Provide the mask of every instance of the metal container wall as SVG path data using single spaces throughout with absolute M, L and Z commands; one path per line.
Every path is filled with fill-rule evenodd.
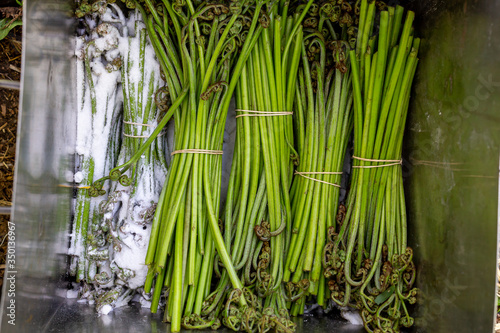
M 420 330 L 430 332 L 492 332 L 496 309 L 496 261 L 497 256 L 500 126 L 500 57 L 500 1 L 435 1 L 414 1 L 418 20 L 416 28 L 423 40 L 406 138 L 407 178 L 406 190 L 411 238 L 410 244 L 414 244 L 416 263 L 419 268 L 419 287 L 422 291 L 417 326 Z
M 413 0 L 407 5 L 416 11 L 416 32 L 423 38 L 419 63 L 405 141 L 405 184 L 408 208 L 410 244 L 414 249 L 416 263 L 419 270 L 418 285 L 422 292 L 417 306 L 414 332 L 492 332 L 496 307 L 496 274 L 500 124 L 500 0 L 451 1 L 437 0 L 421 1 Z M 14 266 L 7 265 L 2 296 L 0 326 L 2 332 L 121 332 L 166 332 L 168 327 L 146 309 L 130 307 L 116 310 L 107 316 L 97 317 L 90 307 L 65 298 L 65 282 L 71 190 L 59 185 L 67 183 L 67 171 L 72 169 L 73 144 L 75 139 L 73 66 L 71 37 L 75 27 L 71 17 L 71 1 L 53 0 L 24 0 L 24 35 L 23 74 L 16 171 L 14 222 L 16 262 Z M 359 332 L 360 328 L 344 324 L 337 319 L 307 318 L 299 321 L 298 331 L 324 331 Z M 15 327 L 9 323 L 12 319 L 12 303 L 15 307 Z

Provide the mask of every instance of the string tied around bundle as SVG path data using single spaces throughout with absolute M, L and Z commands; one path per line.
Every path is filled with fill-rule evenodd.
M 389 160 L 373 159 L 365 158 L 354 156 L 352 156 L 352 158 L 360 161 L 376 163 L 384 163 L 386 164 L 373 165 L 353 166 L 353 168 L 363 169 L 366 168 L 376 168 L 394 166 L 398 165 L 402 165 L 402 159 L 396 160 Z
M 332 183 L 307 176 L 308 175 L 321 175 L 319 174 L 326 175 L 341 175 L 344 173 L 342 172 L 301 172 L 296 170 L 294 174 L 313 181 L 340 188 L 342 187 L 338 184 Z
M 293 115 L 293 112 L 287 111 L 259 111 L 253 110 L 239 109 L 235 109 L 236 112 L 246 112 L 238 115 L 234 118 L 247 117 L 252 117 L 271 116 L 276 116 Z
M 171 153 L 172 156 L 176 154 L 199 154 L 218 155 L 222 155 L 224 151 L 220 150 L 216 150 L 200 149 L 182 149 L 180 150 L 176 150 Z

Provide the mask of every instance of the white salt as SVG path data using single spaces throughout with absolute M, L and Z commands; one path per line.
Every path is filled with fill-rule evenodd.
M 78 297 L 78 292 L 79 294 L 78 290 L 67 290 L 66 294 L 66 298 L 70 299 L 74 299 Z
M 341 316 L 348 321 L 351 325 L 362 326 L 363 322 L 362 318 L 357 310 L 350 309 L 346 308 L 342 308 L 341 311 Z
M 151 301 L 149 301 L 145 299 L 142 296 L 139 301 L 141 305 L 141 307 L 146 308 L 151 308 Z
M 138 288 L 144 285 L 148 269 L 145 260 L 151 228 L 148 225 L 144 231 L 142 224 L 141 226 L 135 223 L 125 222 L 120 229 L 119 234 L 122 241 L 125 246 L 122 246 L 121 251 L 114 254 L 114 264 L 120 268 L 134 272 L 133 276 L 126 281 L 124 281 L 129 288 L 134 289 Z M 123 229 L 126 232 L 122 232 Z
M 80 183 L 82 182 L 84 178 L 84 174 L 80 171 L 79 171 L 75 173 L 74 178 L 75 183 Z
M 113 307 L 111 305 L 107 304 L 108 305 L 104 305 L 100 310 L 99 313 L 103 315 L 106 315 L 110 313 L 113 309 Z
M 75 182 L 86 185 L 90 176 L 95 180 L 109 174 L 118 153 L 112 152 L 106 143 L 110 140 L 117 140 L 122 131 L 117 130 L 122 118 L 121 108 L 123 104 L 122 89 L 138 92 L 139 82 L 149 83 L 153 81 L 155 89 L 163 85 L 160 76 L 160 67 L 153 48 L 148 41 L 144 55 L 144 68 L 141 70 L 140 43 L 139 32 L 145 33 L 145 26 L 137 10 L 127 21 L 118 6 L 112 5 L 101 17 L 98 26 L 94 21 L 88 22 L 90 29 L 97 27 L 89 36 L 76 39 L 77 83 L 77 97 L 78 101 L 76 154 L 80 155 L 80 164 L 73 178 Z M 89 267 L 89 277 L 104 271 L 115 278 L 101 288 L 109 288 L 115 285 L 122 285 L 130 288 L 110 305 L 104 305 L 98 312 L 105 315 L 116 307 L 126 305 L 132 298 L 136 289 L 144 285 L 148 269 L 145 260 L 151 229 L 150 216 L 145 221 L 145 215 L 149 215 L 153 204 L 157 202 L 166 174 L 165 166 L 155 161 L 155 165 L 148 165 L 143 156 L 137 167 L 137 189 L 130 195 L 130 187 L 124 187 L 115 182 L 109 194 L 120 190 L 120 195 L 103 214 L 104 222 L 110 226 L 109 234 L 119 240 L 120 250 L 115 251 L 111 248 L 109 253 L 110 259 L 98 269 L 94 266 Z M 118 58 L 122 58 L 123 64 L 130 64 L 129 71 L 122 83 L 120 70 L 110 71 L 109 63 Z M 130 101 L 130 107 L 137 108 L 139 102 L 145 107 L 155 96 L 145 88 L 143 93 Z M 75 238 L 68 253 L 77 256 L 85 252 L 79 235 L 72 234 Z M 150 135 L 155 127 L 137 127 L 133 135 Z M 84 59 L 88 59 L 94 88 L 90 89 L 85 66 Z M 91 198 L 91 215 L 95 214 L 99 203 L 105 198 Z M 139 301 L 142 307 L 151 307 L 151 302 L 142 296 Z M 93 175 L 88 175 L 85 169 L 91 161 L 94 165 Z M 84 301 L 94 304 L 93 295 L 81 295 Z M 66 297 L 79 295 L 67 290 Z M 156 120 L 149 119 L 150 125 L 156 125 Z M 129 32 L 136 35 L 136 38 L 128 38 Z M 140 115 L 145 111 L 137 110 Z

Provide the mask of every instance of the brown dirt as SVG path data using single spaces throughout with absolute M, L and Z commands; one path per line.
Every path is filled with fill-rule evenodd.
M 14 175 L 15 151 L 19 97 L 19 92 L 15 90 L 0 89 L 0 206 L 10 206 L 12 199 L 12 190 Z M 18 81 L 20 80 L 21 57 L 21 35 L 22 29 L 20 26 L 13 29 L 6 38 L 0 41 L 0 79 Z M 0 215 L 0 295 L 5 267 L 5 256 L 7 249 L 7 223 L 10 216 Z M 0 17 L 1 19 L 5 13 L 1 12 Z

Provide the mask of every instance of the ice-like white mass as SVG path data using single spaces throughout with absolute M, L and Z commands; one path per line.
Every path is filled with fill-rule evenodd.
M 145 260 L 155 208 L 167 171 L 165 162 L 163 138 L 156 139 L 137 161 L 134 168 L 127 170 L 116 179 L 108 180 L 96 186 L 96 180 L 109 176 L 112 169 L 130 160 L 139 147 L 153 131 L 157 123 L 158 114 L 154 98 L 157 90 L 164 84 L 160 77 L 160 68 L 140 15 L 135 11 L 127 20 L 116 4 L 109 4 L 106 8 L 94 13 L 92 17 L 85 17 L 88 28 L 87 34 L 76 39 L 75 57 L 77 64 L 77 137 L 75 151 L 77 155 L 77 166 L 73 179 L 80 187 L 75 204 L 75 219 L 68 254 L 72 257 L 71 272 L 83 284 L 79 290 L 68 290 L 67 298 L 79 297 L 79 301 L 95 302 L 97 311 L 101 314 L 107 314 L 115 308 L 128 304 L 137 292 L 142 306 L 148 306 L 149 301 L 142 291 L 148 270 Z M 96 191 L 97 196 L 90 196 L 91 191 Z

